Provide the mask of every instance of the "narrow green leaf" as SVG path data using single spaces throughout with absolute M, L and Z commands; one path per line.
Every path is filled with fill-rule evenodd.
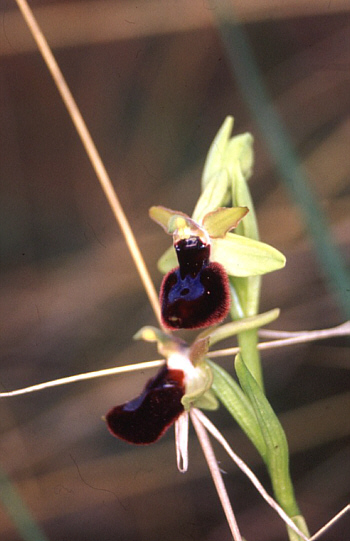
M 279 317 L 280 310 L 277 308 L 267 312 L 250 317 L 224 324 L 214 329 L 209 333 L 207 333 L 205 337 L 210 340 L 210 346 L 222 340 L 247 330 L 255 329 L 270 323 Z
M 201 223 L 205 215 L 216 210 L 221 206 L 223 206 L 227 199 L 227 195 L 229 188 L 229 183 L 228 174 L 225 169 L 221 169 L 214 175 L 206 185 L 196 204 L 192 217 L 196 222 Z
M 266 447 L 261 430 L 252 406 L 248 398 L 244 393 L 236 381 L 221 367 L 212 361 L 207 361 L 212 370 L 214 378 L 212 388 L 218 398 L 243 430 L 256 448 L 265 462 L 266 456 Z
M 246 181 L 251 177 L 254 163 L 253 142 L 253 137 L 249 132 L 232 137 L 226 145 L 225 154 L 222 165 L 227 168 L 228 168 L 230 176 L 234 177 L 236 167 L 238 165 Z
M 246 207 L 234 207 L 232 208 L 220 208 L 205 215 L 203 219 L 203 225 L 210 237 L 215 238 L 223 238 L 227 232 L 234 228 L 236 228 L 239 223 L 246 215 L 250 210 Z
M 276 415 L 259 385 L 250 372 L 243 361 L 242 357 L 238 354 L 235 360 L 235 367 L 238 378 L 242 388 L 249 399 L 252 405 L 266 445 L 266 461 L 274 491 L 277 500 L 290 517 L 300 514 L 296 503 L 292 484 L 289 472 L 289 462 L 288 445 L 284 431 Z
M 219 172 L 222 168 L 222 162 L 224 158 L 227 144 L 233 128 L 234 120 L 232 116 L 228 116 L 225 120 L 214 139 L 209 149 L 202 174 L 202 191 L 204 191 L 207 185 L 211 180 L 213 176 Z
M 260 275 L 282 268 L 285 264 L 285 256 L 280 252 L 274 248 L 264 243 L 247 238 L 232 233 L 228 233 L 224 239 L 213 239 L 212 246 L 212 260 L 221 263 L 225 268 L 228 274 L 236 276 L 249 276 Z

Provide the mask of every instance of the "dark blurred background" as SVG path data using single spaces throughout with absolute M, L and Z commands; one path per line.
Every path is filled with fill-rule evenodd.
M 232 63 L 219 16 L 219 1 L 72 1 L 31 2 L 104 160 L 157 287 L 162 280 L 155 263 L 170 241 L 148 217 L 148 208 L 155 203 L 191 213 L 199 193 L 201 172 L 208 147 L 227 114 L 235 115 L 235 133 L 249 131 L 254 134 L 256 159 L 251 188 L 260 224 L 261 238 L 287 254 L 287 268 L 264 278 L 261 311 L 279 306 L 283 312 L 273 328 L 288 330 L 316 329 L 340 324 L 347 317 L 316 253 L 304 212 L 287 190 Z M 134 342 L 131 338 L 143 324 L 157 324 L 123 239 L 58 94 L 13 1 L 0 1 L 1 273 L 0 278 L 1 334 L 0 390 L 9 390 L 72 374 L 158 358 L 154 345 Z M 131 541 L 230 540 L 230 534 L 197 441 L 191 432 L 189 472 L 183 475 L 176 470 L 173 428 L 154 447 L 132 447 L 111 437 L 100 418 L 113 406 L 137 395 L 151 373 L 147 372 L 84 382 L 1 401 L 0 428 L 0 457 L 2 468 L 50 541 L 76 540 Z M 243 25 L 263 82 L 328 223 L 331 239 L 348 260 L 350 235 L 350 9 L 347 0 L 330 2 L 264 1 L 231 2 L 226 18 L 226 29 L 235 32 L 234 21 Z M 291 469 L 300 506 L 313 533 L 349 501 L 349 340 L 342 338 L 262 353 L 267 393 L 286 430 L 291 448 Z M 274 541 L 286 539 L 285 527 L 221 450 L 216 450 L 242 533 L 247 540 Z M 210 416 L 270 491 L 268 478 L 254 449 L 223 409 Z M 2 541 L 22 540 L 4 507 L 0 511 L 0 537 Z M 348 539 L 350 520 L 348 516 L 321 539 L 339 541 Z M 222 364 L 232 371 L 232 358 Z M 22 513 L 14 501 L 13 515 Z

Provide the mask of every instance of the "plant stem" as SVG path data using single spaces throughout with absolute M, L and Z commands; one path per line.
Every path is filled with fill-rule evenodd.
M 241 354 L 244 359 L 245 363 L 262 389 L 264 389 L 263 376 L 260 355 L 259 351 L 257 347 L 258 343 L 258 331 L 256 328 L 251 330 L 242 332 L 238 334 L 238 343 L 240 348 Z

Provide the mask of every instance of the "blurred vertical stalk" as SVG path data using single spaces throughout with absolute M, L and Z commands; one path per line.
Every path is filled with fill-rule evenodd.
M 0 467 L 0 500 L 7 514 L 15 525 L 17 530 L 23 541 L 48 541 L 48 539 L 36 523 L 14 486 L 8 478 L 6 474 Z
M 214 11 L 218 17 L 218 28 L 235 76 L 243 97 L 249 107 L 256 122 L 260 129 L 279 172 L 282 180 L 290 192 L 294 200 L 301 210 L 310 235 L 321 267 L 330 287 L 336 295 L 340 307 L 346 319 L 350 319 L 350 296 L 343 293 L 350 290 L 350 277 L 340 253 L 332 240 L 327 223 L 319 203 L 311 189 L 308 179 L 293 149 L 285 128 L 268 95 L 254 57 L 253 52 L 243 27 L 238 24 L 227 23 L 224 15 L 225 1 L 221 6 L 221 10 Z M 225 8 L 230 10 L 230 21 L 232 21 L 232 5 Z

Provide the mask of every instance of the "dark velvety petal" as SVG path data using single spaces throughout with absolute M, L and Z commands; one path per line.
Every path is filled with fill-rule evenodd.
M 227 274 L 222 266 L 217 263 L 210 263 L 193 277 L 188 274 L 183 278 L 181 278 L 180 268 L 175 269 L 166 275 L 162 283 L 160 295 L 160 300 L 163 325 L 170 329 L 181 329 L 179 328 L 192 329 L 201 328 L 218 323 L 225 318 L 228 312 L 230 303 L 230 294 Z
M 184 410 L 181 399 L 185 393 L 184 382 L 184 374 L 182 370 L 170 370 L 165 366 L 160 369 L 157 375 L 149 380 L 144 390 L 139 397 L 116 407 L 110 410 L 106 416 L 107 425 L 112 434 L 130 443 L 139 444 L 149 444 L 157 441 Z

